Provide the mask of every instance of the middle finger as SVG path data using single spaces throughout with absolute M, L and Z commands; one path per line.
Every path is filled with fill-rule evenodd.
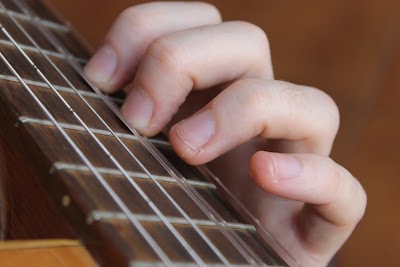
M 122 112 L 130 124 L 146 135 L 153 135 L 161 131 L 185 100 L 191 90 L 205 89 L 219 84 L 229 82 L 241 78 L 273 79 L 273 75 L 268 42 L 265 34 L 259 27 L 243 22 L 228 22 L 222 24 L 195 28 L 167 35 L 156 40 L 147 50 L 138 69 L 134 82 L 131 86 L 133 89 L 127 98 L 122 108 Z

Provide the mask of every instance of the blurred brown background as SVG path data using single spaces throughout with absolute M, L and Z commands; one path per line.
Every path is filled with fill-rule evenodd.
M 339 253 L 337 259 L 338 266 L 400 266 L 400 162 L 399 158 L 400 150 L 400 0 L 350 0 L 344 1 L 330 0 L 320 1 L 222 0 L 208 0 L 219 8 L 226 20 L 247 20 L 260 26 L 269 34 L 276 77 L 296 83 L 314 86 L 326 91 L 335 99 L 340 108 L 342 117 L 342 125 L 333 154 L 334 159 L 352 171 L 361 181 L 368 193 L 369 203 L 366 215 L 348 242 Z M 101 38 L 120 11 L 129 6 L 143 1 L 113 0 L 82 0 L 78 1 L 50 0 L 75 27 L 95 47 L 101 42 Z

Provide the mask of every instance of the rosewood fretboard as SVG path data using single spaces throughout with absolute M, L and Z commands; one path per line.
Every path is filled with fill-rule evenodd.
M 30 209 L 28 199 L 36 199 L 47 194 L 54 204 L 49 204 L 45 201 L 32 204 L 32 225 L 39 225 L 28 233 L 22 231 L 14 224 L 23 225 L 28 216 L 12 212 L 5 230 L 7 238 L 75 237 L 81 240 L 93 254 L 100 264 L 110 266 L 140 266 L 167 265 L 194 266 L 204 264 L 214 266 L 246 266 L 253 265 L 288 266 L 279 255 L 258 235 L 254 226 L 242 222 L 221 199 L 214 184 L 207 180 L 197 169 L 184 164 L 173 152 L 163 135 L 150 140 L 187 181 L 181 183 L 166 170 L 119 119 L 71 65 L 71 60 L 83 66 L 90 55 L 68 28 L 39 1 L 21 1 L 1 0 L 0 19 L 3 29 L 0 34 L 0 51 L 6 58 L 0 61 L 0 86 L 1 138 L 3 146 L 11 149 L 7 156 L 19 165 L 17 169 L 14 165 L 1 169 L 13 180 L 5 183 L 11 188 L 17 188 L 23 196 L 6 198 L 10 205 Z M 33 92 L 65 132 L 94 167 L 96 171 L 128 208 L 128 213 L 124 212 L 98 180 L 94 172 L 81 158 L 51 120 L 32 98 L 28 91 Z M 53 218 L 43 218 L 43 224 L 37 222 L 37 214 L 45 214 L 52 206 L 65 217 L 68 224 Z M 96 137 L 121 166 L 119 168 L 100 147 L 90 133 Z M 107 128 L 72 88 L 77 88 L 79 93 L 112 130 Z M 85 125 L 77 122 L 70 109 L 59 99 L 54 90 L 58 92 Z M 51 85 L 46 82 L 27 60 L 23 53 L 30 58 Z M 54 40 L 59 41 L 70 52 L 64 53 L 55 47 Z M 211 207 L 219 216 L 212 216 L 210 211 L 204 212 L 204 207 Z M 118 105 L 123 100 L 114 96 L 111 100 Z M 156 249 L 143 232 L 144 231 L 157 245 Z M 68 228 L 59 234 L 53 229 Z M 137 159 L 137 160 L 121 145 L 121 141 Z M 140 188 L 141 194 L 134 188 L 133 183 Z M 26 34 L 33 38 L 36 44 L 32 43 Z M 284 253 L 286 261 L 293 260 Z M 16 202 L 18 198 L 22 199 L 23 205 Z M 128 218 L 132 215 L 136 225 Z M 41 20 L 32 20 L 37 15 Z M 275 249 L 279 249 L 279 245 L 273 244 Z M 67 60 L 69 53 L 73 56 Z M 203 204 L 199 205 L 199 198 Z

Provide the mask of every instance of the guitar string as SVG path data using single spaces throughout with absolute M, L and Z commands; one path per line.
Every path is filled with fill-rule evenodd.
M 261 265 L 265 264 L 253 250 L 235 232 L 228 231 L 224 230 L 228 223 L 201 197 L 197 191 L 188 184 L 186 180 L 168 161 L 151 143 L 147 141 L 147 138 L 142 137 L 134 128 L 130 127 L 122 117 L 115 104 L 111 102 L 107 96 L 106 96 L 83 75 L 80 65 L 76 63 L 72 55 L 68 51 L 57 39 L 52 33 L 45 29 L 40 24 L 40 18 L 34 16 L 34 11 L 29 10 L 27 14 L 31 16 L 39 29 L 57 49 L 61 53 L 63 54 L 69 63 L 88 84 L 104 101 L 126 126 L 138 139 L 159 162 L 181 186 L 185 191 L 196 203 L 209 218 L 217 225 L 219 229 L 245 259 L 251 264 L 255 264 L 255 261 Z M 19 2 L 21 1 L 15 0 L 14 2 Z M 25 13 L 28 10 L 23 9 Z
M 144 238 L 150 245 L 163 262 L 168 266 L 173 266 L 172 263 L 168 257 L 151 236 L 147 231 L 130 211 L 115 192 L 96 169 L 93 165 L 75 143 L 58 123 L 53 116 L 44 105 L 33 92 L 14 68 L 0 50 L 0 59 L 4 62 L 6 66 L 11 72 L 18 80 L 26 91 L 33 99 L 58 130 L 66 141 L 69 143 L 81 159 L 88 167 L 109 194 L 121 209 L 128 217 L 130 221 L 134 224 Z M 1 31 L 4 27 L 0 24 Z
M 14 23 L 29 40 L 33 44 L 37 50 L 56 71 L 69 86 L 74 92 L 84 103 L 107 129 L 108 131 L 139 165 L 160 190 L 174 206 L 182 215 L 186 220 L 195 230 L 207 244 L 226 266 L 230 265 L 229 261 L 226 258 L 221 252 L 204 233 L 193 221 L 190 217 L 172 197 L 160 183 L 140 161 L 117 135 L 103 119 L 86 100 L 72 83 L 47 55 L 42 52 L 42 50 L 36 42 L 26 31 L 20 23 L 11 16 L 10 16 L 5 8 L 0 1 L 0 8 L 4 8 L 5 12 Z
M 128 173 L 103 144 L 94 134 L 82 119 L 72 108 L 54 87 L 51 83 L 36 65 L 32 61 L 29 57 L 19 46 L 13 38 L 9 33 L 4 27 L 0 26 L 2 31 L 29 63 L 33 68 L 46 83 L 62 102 L 64 105 L 70 112 L 79 124 L 83 126 L 90 136 L 103 151 L 112 162 L 116 166 L 135 189 L 166 226 L 168 229 L 199 266 L 205 266 L 204 262 L 196 252 L 187 242 L 171 223 L 147 195 L 138 185 L 132 178 L 131 180 Z

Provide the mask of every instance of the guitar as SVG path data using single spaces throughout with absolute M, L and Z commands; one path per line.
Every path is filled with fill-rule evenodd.
M 90 53 L 72 31 L 40 1 L 0 0 L 0 84 L 0 111 L 2 118 L 0 127 L 2 195 L 1 200 L 1 238 L 11 240 L 34 239 L 70 239 L 79 240 L 91 254 L 97 263 L 103 266 L 300 266 L 248 212 L 206 167 L 195 168 L 187 165 L 174 154 L 166 138 L 161 135 L 151 139 L 144 138 L 126 124 L 117 109 L 123 100 L 120 96 L 105 96 L 82 75 L 81 68 L 89 57 Z M 65 241 L 47 241 L 45 248 L 50 245 L 78 247 L 79 242 Z M 41 243 L 33 242 L 28 247 Z M 25 246 L 18 242 L 17 247 Z

